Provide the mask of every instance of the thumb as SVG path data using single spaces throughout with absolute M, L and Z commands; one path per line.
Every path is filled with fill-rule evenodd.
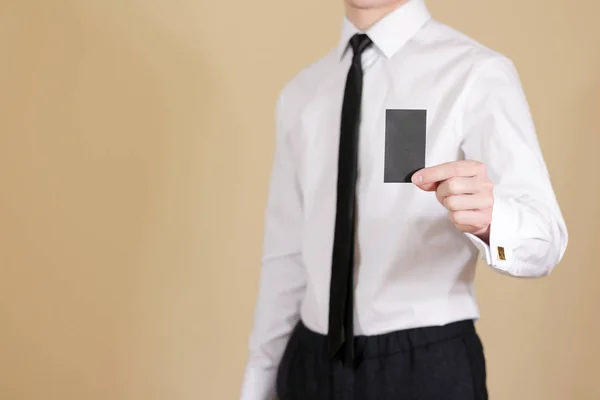
M 421 189 L 421 190 L 430 192 L 433 191 L 437 190 L 438 184 L 439 186 L 438 182 L 421 183 L 422 179 L 422 176 L 418 174 L 419 170 L 413 174 L 411 179 L 413 183 L 414 184 Z

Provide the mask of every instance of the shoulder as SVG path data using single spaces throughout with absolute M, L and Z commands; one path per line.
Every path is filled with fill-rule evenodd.
M 449 68 L 455 67 L 459 68 L 472 77 L 476 76 L 483 71 L 492 69 L 512 69 L 514 66 L 513 61 L 506 55 L 483 44 L 464 33 L 450 26 L 436 20 L 432 19 L 428 23 L 419 33 L 415 38 L 415 41 L 419 46 L 425 56 L 434 55 L 438 62 L 446 63 Z
M 335 68 L 338 64 L 338 56 L 337 49 L 334 48 L 325 55 L 303 68 L 294 75 L 285 83 L 279 94 L 278 101 L 278 109 L 284 114 L 283 116 L 289 118 L 290 116 L 297 115 L 299 110 L 309 101 L 322 84 L 328 80 L 331 74 L 335 72 Z

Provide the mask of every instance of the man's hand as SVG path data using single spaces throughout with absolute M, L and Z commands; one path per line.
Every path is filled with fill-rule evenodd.
M 469 160 L 446 163 L 422 169 L 416 172 L 412 177 L 412 182 L 421 189 L 425 191 L 435 191 L 438 201 L 449 210 L 449 218 L 460 231 L 472 233 L 488 243 L 492 213 L 492 209 L 494 201 L 493 194 L 493 184 L 487 176 L 486 168 L 481 162 Z

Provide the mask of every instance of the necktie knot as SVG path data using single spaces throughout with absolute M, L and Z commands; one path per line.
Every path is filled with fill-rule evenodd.
M 355 34 L 350 40 L 350 45 L 352 48 L 354 55 L 354 59 L 360 56 L 364 50 L 366 50 L 372 43 L 371 39 L 365 34 Z

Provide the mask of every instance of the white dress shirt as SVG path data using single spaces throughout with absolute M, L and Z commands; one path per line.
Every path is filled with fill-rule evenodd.
M 359 147 L 359 175 L 357 185 L 357 254 L 355 258 L 355 335 L 372 335 L 416 327 L 441 325 L 459 320 L 479 318 L 473 283 L 478 252 L 493 269 L 515 276 L 536 277 L 548 274 L 563 256 L 567 243 L 567 232 L 538 143 L 529 108 L 512 61 L 431 18 L 423 0 L 409 1 L 365 32 L 375 44 L 363 53 L 364 84 Z M 273 400 L 277 368 L 291 332 L 300 317 L 307 328 L 325 335 L 328 329 L 328 305 L 336 205 L 337 158 L 344 87 L 352 56 L 348 41 L 358 30 L 345 18 L 339 47 L 302 71 L 283 88 L 278 101 L 276 145 L 265 220 L 264 255 L 249 356 L 242 391 L 242 400 Z M 434 193 L 422 191 L 411 183 L 384 183 L 385 109 L 427 109 L 426 136 L 426 167 L 467 158 L 483 162 L 494 185 L 494 201 L 489 245 L 473 235 L 460 232 L 449 220 L 447 211 L 438 201 Z

